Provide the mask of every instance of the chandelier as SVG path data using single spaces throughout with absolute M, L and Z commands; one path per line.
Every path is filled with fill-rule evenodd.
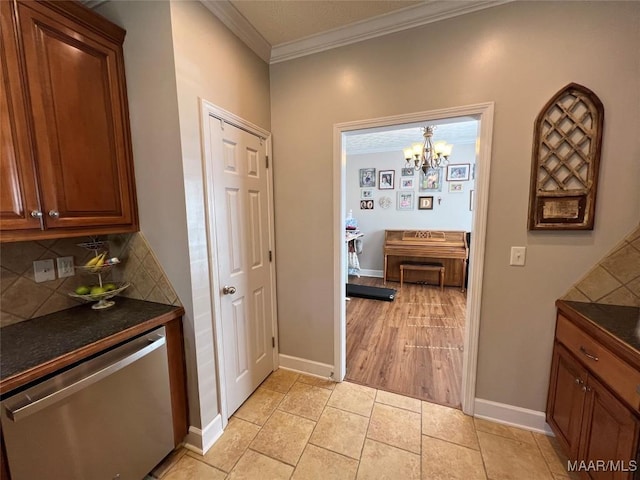
M 453 146 L 443 141 L 439 141 L 434 144 L 432 141 L 433 133 L 436 127 L 434 126 L 427 126 L 423 128 L 424 143 L 415 143 L 409 148 L 403 149 L 406 162 L 406 166 L 409 167 L 413 166 L 415 170 L 421 169 L 426 174 L 429 169 L 436 168 L 446 165 L 451 154 Z

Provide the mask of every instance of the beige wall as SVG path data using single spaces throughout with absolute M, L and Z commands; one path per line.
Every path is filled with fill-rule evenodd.
M 189 246 L 189 261 L 192 287 L 194 330 L 199 376 L 198 395 L 202 413 L 202 428 L 209 426 L 219 412 L 214 347 L 213 316 L 210 284 L 203 182 L 201 134 L 200 99 L 204 99 L 249 121 L 268 130 L 270 126 L 269 79 L 268 66 L 237 38 L 212 14 L 200 2 L 190 1 L 171 2 L 171 10 L 179 113 Z
M 493 101 L 495 112 L 476 397 L 539 411 L 544 410 L 555 318 L 554 302 L 640 221 L 640 145 L 638 141 L 640 92 L 640 4 L 635 2 L 518 2 L 271 66 L 271 72 L 280 350 L 283 354 L 333 364 L 333 309 L 332 194 L 332 128 L 335 123 Z M 590 232 L 527 232 L 527 213 L 533 122 L 546 100 L 571 81 L 590 87 L 605 105 L 605 127 L 595 230 Z M 528 246 L 526 267 L 508 266 L 511 245 Z
M 219 412 L 206 245 L 201 160 L 199 96 L 266 129 L 270 128 L 269 79 L 268 67 L 197 1 L 157 2 L 108 2 L 99 9 L 100 13 L 127 29 L 125 56 L 141 228 L 176 290 L 185 308 L 184 328 L 187 363 L 190 423 L 198 429 L 207 428 Z

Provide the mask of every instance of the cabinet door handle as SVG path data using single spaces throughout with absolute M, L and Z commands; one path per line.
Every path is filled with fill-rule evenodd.
M 579 385 L 583 385 L 585 383 L 578 377 L 575 379 L 575 383 Z
M 592 390 L 591 387 L 587 386 L 588 385 L 583 385 L 581 389 L 582 389 L 583 392 L 590 392 Z
M 597 361 L 600 359 L 598 357 L 594 355 L 589 353 L 583 346 L 580 346 L 580 352 L 584 354 L 584 355 L 592 360 Z
M 49 214 L 50 217 L 54 218 L 58 218 L 59 216 L 59 212 L 56 210 L 50 210 L 48 214 Z
M 38 220 L 40 224 L 40 229 L 44 231 L 43 215 L 42 211 L 37 210 L 33 210 L 30 214 L 31 217 Z

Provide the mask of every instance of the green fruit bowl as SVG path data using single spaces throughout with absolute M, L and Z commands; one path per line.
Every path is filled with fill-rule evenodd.
M 95 301 L 99 303 L 92 305 L 92 309 L 101 309 L 108 308 L 116 304 L 114 300 L 109 300 L 123 291 L 131 285 L 128 283 L 122 283 L 114 289 L 100 293 L 88 294 L 78 294 L 74 292 L 69 293 L 69 296 L 87 301 Z

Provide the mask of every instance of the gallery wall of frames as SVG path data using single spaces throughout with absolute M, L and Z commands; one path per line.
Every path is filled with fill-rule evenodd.
M 471 231 L 475 184 L 475 144 L 455 145 L 454 152 L 447 166 L 423 172 L 412 167 L 407 168 L 401 151 L 347 155 L 346 170 L 346 212 L 351 210 L 360 230 L 365 234 L 363 253 L 358 257 L 362 271 L 372 274 L 383 269 L 382 251 L 384 239 L 384 229 L 419 229 Z

